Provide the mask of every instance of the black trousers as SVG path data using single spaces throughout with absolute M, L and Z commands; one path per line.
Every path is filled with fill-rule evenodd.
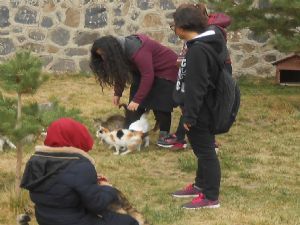
M 172 93 L 176 83 L 160 78 L 156 77 L 153 84 L 151 89 L 148 95 L 140 105 L 138 109 L 135 113 L 140 117 L 144 113 L 146 109 L 148 110 L 152 110 L 155 116 L 156 121 L 158 121 L 159 125 L 160 131 L 170 132 L 171 122 L 171 115 L 174 105 L 175 105 L 172 98 Z M 138 73 L 133 75 L 133 80 L 130 89 L 129 103 L 133 99 L 139 87 L 141 77 Z M 135 118 L 135 120 L 126 118 L 126 124 L 130 125 L 130 124 L 136 120 L 136 116 L 134 115 L 129 117 Z
M 214 148 L 215 136 L 211 134 L 208 128 L 203 128 L 198 125 L 191 128 L 187 135 L 190 143 L 192 147 L 193 151 L 196 156 L 198 160 L 198 167 L 196 172 L 195 185 L 202 189 L 203 194 L 205 195 L 207 199 L 213 200 L 217 200 L 219 196 L 220 183 L 221 175 L 221 171 L 219 161 Z

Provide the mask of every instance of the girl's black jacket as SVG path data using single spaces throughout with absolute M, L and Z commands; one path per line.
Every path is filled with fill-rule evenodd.
M 201 34 L 197 37 L 187 42 L 188 51 L 182 62 L 178 75 L 178 78 L 174 95 L 174 101 L 183 107 L 183 112 L 184 122 L 193 126 L 211 127 L 212 119 L 206 102 L 212 99 L 214 83 L 216 82 L 220 71 L 218 64 L 212 55 L 207 52 L 201 44 L 204 43 L 212 47 L 218 55 L 221 60 L 225 62 L 228 54 L 225 40 L 223 35 L 219 29 L 212 29 Z

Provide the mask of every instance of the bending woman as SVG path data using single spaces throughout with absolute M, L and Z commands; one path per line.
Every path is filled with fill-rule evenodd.
M 171 122 L 171 115 L 174 105 L 172 94 L 177 77 L 178 69 L 176 66 L 177 54 L 170 49 L 151 39 L 145 35 L 133 35 L 125 37 L 114 37 L 109 35 L 96 40 L 93 45 L 91 51 L 91 60 L 90 65 L 102 88 L 105 85 L 114 87 L 114 95 L 113 104 L 119 105 L 122 93 L 127 84 L 131 84 L 128 109 L 135 112 L 139 116 L 147 109 L 153 110 L 156 119 L 159 123 L 160 133 L 158 142 L 169 134 Z M 128 127 L 132 121 L 127 122 Z

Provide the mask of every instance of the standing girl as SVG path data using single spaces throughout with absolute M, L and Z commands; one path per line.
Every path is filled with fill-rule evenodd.
M 183 109 L 183 121 L 192 149 L 198 160 L 198 168 L 196 174 L 195 182 L 180 190 L 173 193 L 173 197 L 196 197 L 191 201 L 182 206 L 187 209 L 208 208 L 216 208 L 220 206 L 219 201 L 219 194 L 221 173 L 219 161 L 214 148 L 215 136 L 211 131 L 211 127 L 213 123 L 212 118 L 207 102 L 211 101 L 214 93 L 213 86 L 217 81 L 219 73 L 218 65 L 214 58 L 207 53 L 203 44 L 209 45 L 224 63 L 227 57 L 226 46 L 224 38 L 213 30 L 207 30 L 208 18 L 205 14 L 199 12 L 197 5 L 185 4 L 177 8 L 173 16 L 174 20 L 174 31 L 181 39 L 185 40 L 188 48 L 186 55 L 181 64 L 180 70 L 176 87 L 176 92 L 174 99 Z

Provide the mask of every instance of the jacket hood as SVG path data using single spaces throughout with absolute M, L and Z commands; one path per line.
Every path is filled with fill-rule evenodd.
M 222 32 L 218 27 L 214 26 L 210 26 L 208 30 L 200 34 L 193 39 L 188 41 L 187 43 L 187 47 L 190 48 L 194 43 L 198 42 L 202 42 L 207 44 L 211 46 L 216 52 L 221 60 L 224 61 L 226 60 L 228 54 L 226 46 L 226 42 L 224 36 Z
M 24 172 L 20 186 L 28 190 L 45 191 L 49 189 L 56 182 L 59 177 L 60 172 L 76 162 L 81 159 L 90 161 L 94 165 L 95 163 L 92 157 L 80 149 L 69 147 L 56 148 L 44 146 L 36 146 L 35 152 L 27 163 Z

